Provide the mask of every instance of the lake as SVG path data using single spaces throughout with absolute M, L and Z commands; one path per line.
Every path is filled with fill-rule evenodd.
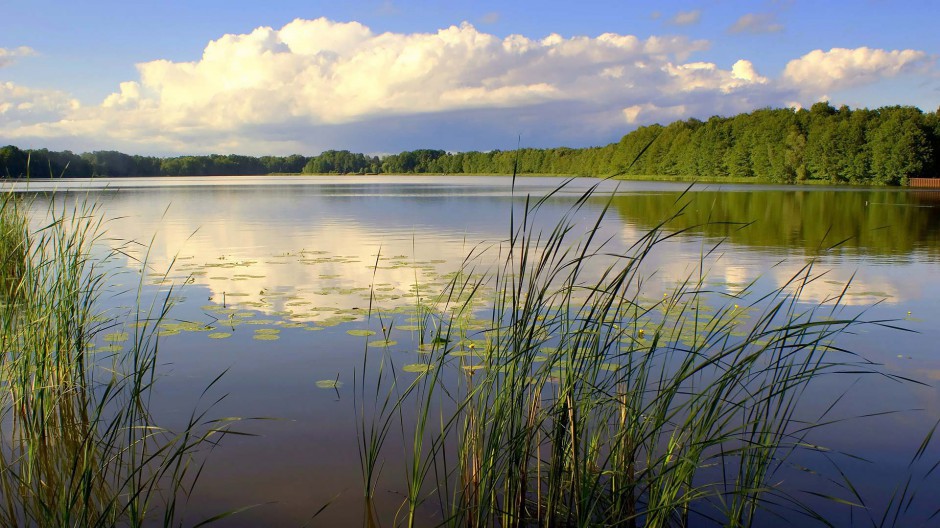
M 37 227 L 52 202 L 61 207 L 88 199 L 106 220 L 100 247 L 121 248 L 122 254 L 110 261 L 111 283 L 100 309 L 128 323 L 101 332 L 99 346 L 106 346 L 108 334 L 124 332 L 137 313 L 138 295 L 145 307 L 167 297 L 173 305 L 159 330 L 160 374 L 151 412 L 170 428 L 185 423 L 193 409 L 211 404 L 210 416 L 251 418 L 234 427 L 253 436 L 228 436 L 208 456 L 208 463 L 187 506 L 188 523 L 243 506 L 259 505 L 222 521 L 223 526 L 303 525 L 325 505 L 313 525 L 345 525 L 363 522 L 362 485 L 357 438 L 363 381 L 376 380 L 375 360 L 364 367 L 364 355 L 384 358 L 399 368 L 422 363 L 421 334 L 428 331 L 420 306 L 447 309 L 439 296 L 450 281 L 496 273 L 506 254 L 513 224 L 522 225 L 525 206 L 555 191 L 562 179 L 487 177 L 386 176 L 280 177 L 276 176 L 33 181 L 16 189 L 34 194 L 33 215 Z M 584 266 L 586 274 L 598 276 L 654 227 L 677 235 L 659 242 L 644 257 L 635 288 L 636 297 L 654 305 L 691 279 L 708 303 L 697 309 L 703 320 L 729 306 L 745 306 L 770 290 L 800 288 L 800 306 L 839 306 L 839 316 L 883 323 L 858 326 L 837 337 L 837 346 L 854 352 L 854 362 L 818 380 L 800 396 L 800 420 L 834 423 L 813 430 L 802 442 L 832 449 L 794 455 L 769 480 L 824 511 L 836 525 L 864 524 L 864 513 L 801 491 L 808 488 L 855 502 L 835 467 L 847 473 L 877 519 L 895 488 L 906 480 L 909 461 L 940 415 L 940 359 L 937 348 L 940 337 L 940 192 L 890 189 L 671 184 L 577 179 L 550 196 L 526 222 L 544 239 L 567 213 L 575 240 L 589 235 L 607 244 L 602 254 Z M 389 437 L 375 491 L 375 508 L 384 525 L 391 525 L 407 493 L 401 461 L 411 422 L 406 418 Z M 924 522 L 940 500 L 940 489 L 927 480 L 907 514 L 916 524 Z M 493 292 L 484 287 L 467 325 L 470 342 L 485 334 Z M 432 497 L 418 509 L 418 525 L 439 523 L 441 510 Z M 930 444 L 923 467 L 915 467 L 914 484 L 940 456 L 940 449 Z M 761 525 L 796 523 L 804 517 L 763 517 Z M 225 370 L 223 378 L 200 400 L 203 389 Z M 792 282 L 811 262 L 810 280 Z M 573 212 L 571 208 L 595 184 L 598 188 Z M 423 375 L 405 370 L 401 380 Z

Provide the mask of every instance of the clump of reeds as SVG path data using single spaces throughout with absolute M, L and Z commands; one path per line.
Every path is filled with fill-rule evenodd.
M 0 299 L 7 300 L 14 294 L 24 272 L 26 257 L 26 251 L 29 244 L 29 235 L 26 223 L 26 218 L 20 209 L 18 202 L 11 193 L 1 193 L 0 198 Z
M 92 257 L 92 247 L 102 238 L 101 216 L 93 206 L 77 205 L 71 211 L 50 209 L 40 228 L 27 229 L 26 207 L 17 204 L 19 198 L 10 194 L 3 196 L 1 220 L 4 264 L 0 271 L 8 296 L 0 306 L 0 526 L 141 526 L 145 524 L 177 525 L 182 517 L 176 503 L 193 485 L 200 466 L 192 456 L 199 446 L 225 431 L 195 412 L 184 430 L 173 434 L 154 423 L 147 409 L 157 365 L 157 344 L 154 331 L 168 304 L 151 308 L 150 316 L 137 316 L 127 323 L 134 328 L 126 347 L 93 348 L 96 334 L 120 323 L 115 319 L 96 317 L 99 297 L 106 288 L 105 257 Z
M 402 384 L 384 361 L 381 376 L 388 391 L 372 421 L 362 418 L 366 496 L 371 497 L 382 442 L 394 422 L 401 423 L 406 471 L 408 526 L 413 525 L 418 507 L 433 496 L 447 526 L 687 526 L 701 521 L 729 526 L 751 526 L 764 510 L 820 517 L 772 479 L 796 450 L 815 448 L 802 440 L 816 425 L 802 420 L 800 398 L 809 387 L 837 371 L 853 357 L 833 343 L 840 333 L 862 324 L 882 324 L 841 316 L 839 297 L 815 304 L 801 298 L 802 289 L 819 276 L 809 263 L 779 289 L 761 294 L 747 287 L 733 294 L 708 290 L 705 279 L 707 247 L 699 269 L 654 302 L 645 299 L 646 257 L 677 233 L 668 230 L 669 218 L 624 250 L 609 240 L 597 238 L 606 208 L 587 231 L 575 226 L 594 190 L 577 199 L 571 209 L 546 232 L 535 219 L 546 199 L 526 203 L 513 225 L 509 240 L 499 248 L 503 261 L 487 280 L 472 272 L 458 274 L 436 305 L 444 307 L 435 318 L 426 374 Z M 473 335 L 462 326 L 474 308 L 473 297 L 486 289 L 495 292 L 488 329 Z M 485 338 L 486 346 L 466 345 L 466 337 Z

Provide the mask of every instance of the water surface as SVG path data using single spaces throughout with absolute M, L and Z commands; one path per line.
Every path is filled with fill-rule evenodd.
M 301 525 L 325 503 L 332 503 L 315 521 L 324 525 L 358 523 L 361 513 L 361 492 L 353 410 L 354 375 L 375 336 L 350 335 L 349 330 L 390 331 L 391 353 L 402 365 L 417 362 L 415 305 L 433 300 L 468 257 L 481 273 L 495 262 L 528 197 L 533 200 L 555 191 L 561 179 L 528 177 L 516 181 L 503 177 L 332 177 L 130 178 L 126 179 L 31 181 L 37 218 L 55 201 L 59 205 L 92 200 L 106 221 L 105 245 L 123 248 L 103 309 L 118 315 L 137 305 L 137 289 L 143 269 L 144 299 L 169 290 L 174 306 L 160 333 L 161 373 L 155 412 L 169 422 L 186 420 L 205 386 L 228 368 L 213 394 L 229 394 L 211 410 L 217 416 L 264 417 L 275 420 L 249 421 L 238 427 L 259 437 L 228 437 L 212 455 L 188 509 L 192 521 L 253 503 L 263 505 L 225 521 L 224 525 Z M 899 410 L 906 412 L 839 422 L 812 439 L 873 461 L 870 465 L 848 457 L 839 458 L 856 475 L 863 494 L 884 498 L 902 478 L 911 454 L 940 414 L 937 312 L 940 307 L 940 192 L 902 190 L 714 185 L 689 186 L 669 183 L 607 182 L 581 178 L 550 197 L 535 220 L 548 231 L 592 185 L 599 188 L 572 219 L 585 234 L 606 209 L 595 236 L 609 241 L 612 252 L 625 251 L 647 231 L 661 225 L 679 235 L 659 245 L 646 259 L 642 296 L 654 300 L 704 269 L 715 298 L 736 294 L 749 285 L 755 293 L 781 287 L 811 262 L 818 277 L 802 289 L 806 303 L 825 303 L 839 297 L 848 314 L 886 321 L 911 332 L 870 325 L 839 341 L 886 373 L 925 383 L 899 383 L 886 377 L 847 374 L 805 396 L 810 415 L 816 398 L 827 405 L 847 389 L 836 410 L 843 418 Z M 377 500 L 379 510 L 393 517 L 405 492 L 392 441 Z M 435 511 L 429 507 L 426 521 L 433 523 Z

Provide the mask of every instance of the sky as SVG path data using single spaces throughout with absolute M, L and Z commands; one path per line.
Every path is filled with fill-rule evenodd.
M 716 115 L 729 116 L 765 107 L 807 107 L 820 100 L 856 108 L 911 104 L 931 113 L 940 107 L 940 0 L 715 0 L 642 2 L 637 0 L 529 1 L 290 0 L 265 2 L 233 0 L 168 0 L 159 2 L 31 0 L 6 4 L 0 26 L 0 145 L 75 151 L 115 150 L 135 154 L 167 156 L 184 154 L 311 155 L 333 148 L 378 155 L 422 148 L 457 151 L 604 145 L 641 126 Z

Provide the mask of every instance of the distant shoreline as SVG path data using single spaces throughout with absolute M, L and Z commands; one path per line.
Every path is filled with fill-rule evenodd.
M 197 175 L 108 176 L 100 176 L 88 178 L 71 177 L 43 178 L 0 178 L 3 185 L 31 182 L 71 181 L 92 182 L 98 180 L 112 180 L 116 181 L 136 179 L 149 180 L 181 180 L 237 178 L 250 179 L 279 178 L 343 178 L 372 177 L 392 180 L 399 177 L 440 178 L 442 182 L 450 178 L 479 177 L 510 178 L 513 174 L 483 173 L 458 173 L 454 174 L 432 173 L 398 173 L 394 174 L 376 173 L 365 174 L 351 173 L 344 174 L 334 173 L 271 173 L 267 174 Z M 551 178 L 560 179 L 573 178 L 608 179 L 616 181 L 681 183 L 694 184 L 767 185 L 795 188 L 808 187 L 876 188 L 881 189 L 929 189 L 929 187 L 916 187 L 897 185 L 843 182 L 839 183 L 817 180 L 787 183 L 745 178 L 700 177 L 671 175 L 624 175 L 602 176 L 567 174 L 518 173 L 514 176 L 521 178 Z
M 694 119 L 639 127 L 612 144 L 579 148 L 558 147 L 459 152 L 424 148 L 392 154 L 370 155 L 343 150 L 326 150 L 316 155 L 252 156 L 233 154 L 188 155 L 169 157 L 130 155 L 115 151 L 97 151 L 80 154 L 39 149 L 23 150 L 11 145 L 0 147 L 0 174 L 17 177 L 44 175 L 54 177 L 192 176 L 326 174 L 517 175 L 611 177 L 627 180 L 702 182 L 887 186 L 906 186 L 912 178 L 940 178 L 940 113 L 899 106 L 865 109 L 835 108 L 821 101 L 808 109 L 761 109 L 731 117 L 714 116 L 705 121 Z

